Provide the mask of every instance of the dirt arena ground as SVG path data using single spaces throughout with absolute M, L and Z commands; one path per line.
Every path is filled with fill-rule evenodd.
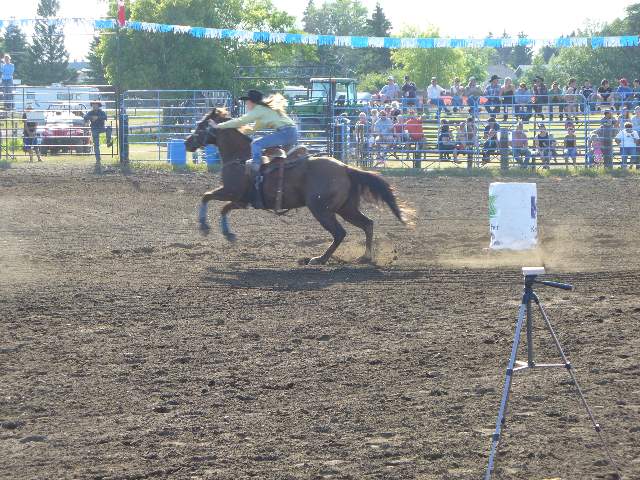
M 335 261 L 324 267 L 300 267 L 298 260 L 321 252 L 329 238 L 304 210 L 281 218 L 258 211 L 234 212 L 230 220 L 239 240 L 231 246 L 216 232 L 204 239 L 194 228 L 198 195 L 218 183 L 216 175 L 153 173 L 91 175 L 88 168 L 19 165 L 0 173 L 0 477 L 10 479 L 245 479 L 479 479 L 484 474 L 513 334 L 521 286 L 520 265 L 545 263 L 554 278 L 575 283 L 577 291 L 539 290 L 588 398 L 627 479 L 640 478 L 640 223 L 640 178 L 538 178 L 541 250 L 523 255 L 488 253 L 487 178 L 390 178 L 402 198 L 416 208 L 417 227 L 406 230 L 384 209 L 366 208 L 376 220 L 377 266 L 362 266 L 352 263 L 363 251 L 363 235 L 352 228 Z M 497 460 L 497 479 L 611 479 L 614 468 L 606 463 L 593 430 L 564 370 L 527 372 L 515 379 L 508 424 Z M 541 322 L 535 336 L 539 360 L 557 360 Z

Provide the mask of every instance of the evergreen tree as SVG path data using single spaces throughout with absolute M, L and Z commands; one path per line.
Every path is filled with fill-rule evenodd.
M 13 63 L 15 64 L 15 77 L 21 79 L 24 73 L 27 49 L 27 43 L 26 36 L 18 26 L 10 25 L 6 30 L 4 38 L 2 51 L 11 55 Z
M 44 20 L 36 21 L 32 43 L 28 48 L 27 55 L 27 62 L 25 70 L 26 78 L 31 84 L 47 85 L 53 83 L 66 81 L 74 76 L 68 67 L 68 54 L 65 48 L 63 31 L 62 26 L 48 25 L 46 19 L 55 17 L 59 9 L 59 0 L 40 0 L 37 10 L 38 17 L 44 17 Z
M 96 85 L 105 85 L 107 82 L 105 76 L 105 72 L 101 54 L 99 53 L 100 37 L 96 36 L 92 41 L 87 58 L 89 65 L 90 72 L 88 78 L 89 83 Z
M 370 19 L 367 19 L 367 34 L 376 37 L 388 37 L 391 33 L 392 24 L 385 14 L 379 3 L 377 3 Z M 371 51 L 366 61 L 360 70 L 367 71 L 381 71 L 390 69 L 392 66 L 391 57 L 391 53 L 389 49 L 384 48 Z
M 533 55 L 533 51 L 530 47 L 526 46 L 522 46 L 518 45 L 513 48 L 509 61 L 510 66 L 515 69 L 521 65 L 529 65 L 532 63 Z M 518 35 L 518 39 L 527 38 L 526 34 L 521 31 Z

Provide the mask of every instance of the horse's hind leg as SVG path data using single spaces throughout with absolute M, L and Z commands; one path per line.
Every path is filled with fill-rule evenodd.
M 357 205 L 349 201 L 338 213 L 344 220 L 361 229 L 365 232 L 366 239 L 365 254 L 360 260 L 364 262 L 371 262 L 373 259 L 373 221 L 362 213 L 359 209 Z
M 320 207 L 318 208 L 310 208 L 312 214 L 326 230 L 330 232 L 333 237 L 333 242 L 322 256 L 312 258 L 309 261 L 309 265 L 325 264 L 333 254 L 343 240 L 347 233 L 337 220 L 335 213 L 328 210 L 324 207 Z

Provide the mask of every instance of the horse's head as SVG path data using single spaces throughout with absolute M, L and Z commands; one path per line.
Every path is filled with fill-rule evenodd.
M 192 152 L 207 145 L 213 144 L 217 144 L 217 136 L 215 128 L 217 124 L 230 119 L 229 113 L 223 108 L 213 108 L 212 111 L 205 115 L 196 125 L 196 127 L 190 135 L 186 138 L 185 143 L 187 151 Z

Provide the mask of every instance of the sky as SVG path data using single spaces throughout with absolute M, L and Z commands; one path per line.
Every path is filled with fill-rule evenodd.
M 475 0 L 457 0 L 452 4 L 445 0 L 438 2 L 431 0 L 379 0 L 383 9 L 394 25 L 394 32 L 400 32 L 405 25 L 423 28 L 432 25 L 438 27 L 441 35 L 462 38 L 470 37 L 483 38 L 490 32 L 498 36 L 504 31 L 513 36 L 522 31 L 532 38 L 552 38 L 569 33 L 588 24 L 609 21 L 624 15 L 626 6 L 633 4 L 634 0 L 608 0 L 604 2 L 585 0 L 579 3 L 572 1 L 540 0 L 521 2 L 491 2 Z M 107 0 L 60 0 L 61 8 L 59 15 L 63 17 L 100 17 L 106 15 Z M 34 18 L 38 0 L 0 0 L 0 18 Z M 65 31 L 67 48 L 73 60 L 81 59 L 87 54 L 92 32 L 70 27 Z M 300 18 L 308 0 L 272 0 L 276 7 Z M 371 11 L 377 0 L 361 0 Z M 323 0 L 315 0 L 316 6 Z

